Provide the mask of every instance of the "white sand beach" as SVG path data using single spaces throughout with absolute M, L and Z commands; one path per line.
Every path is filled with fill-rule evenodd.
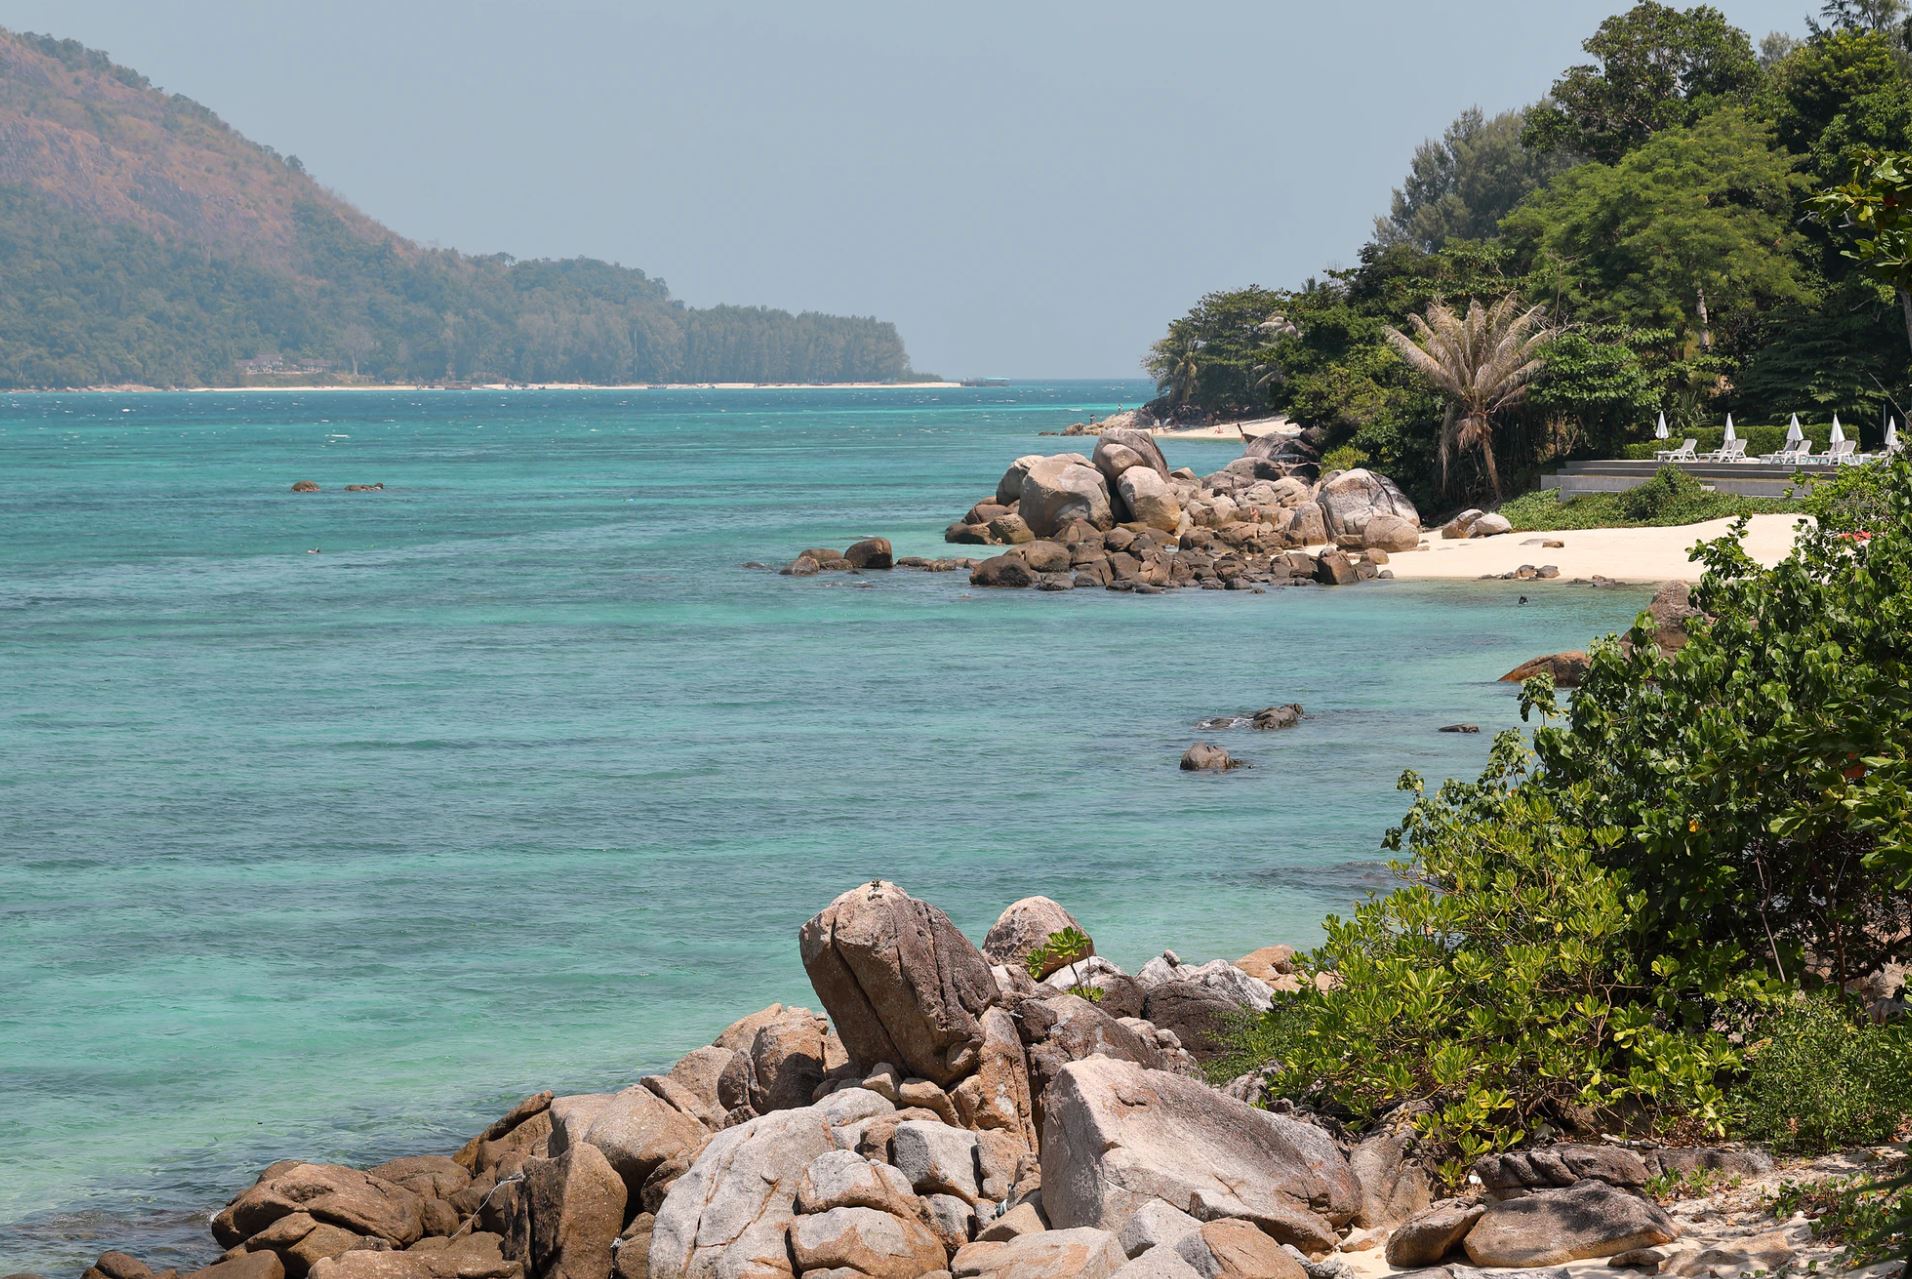
M 1433 532 L 1423 537 L 1423 549 L 1391 554 L 1388 565 L 1398 579 L 1473 579 L 1510 572 L 1523 565 L 1556 565 L 1562 581 L 1603 576 L 1617 581 L 1647 583 L 1696 578 L 1700 570 L 1688 557 L 1693 545 L 1725 535 L 1734 521 L 1722 519 L 1693 525 L 1646 528 L 1615 528 L 1541 533 L 1519 532 L 1476 540 L 1446 540 Z M 1777 514 L 1751 516 L 1745 542 L 1748 554 L 1769 567 L 1789 554 L 1801 516 Z M 1556 540 L 1564 544 L 1556 549 L 1541 546 L 1541 540 Z
M 1297 433 L 1298 429 L 1285 416 L 1278 415 L 1264 418 L 1215 423 L 1198 427 L 1182 428 L 1152 428 L 1150 435 L 1159 440 L 1230 441 L 1239 442 L 1272 433 Z

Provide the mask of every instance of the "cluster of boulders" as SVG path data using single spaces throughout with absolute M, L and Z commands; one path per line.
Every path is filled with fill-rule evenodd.
M 1237 960 L 1191 964 L 1166 951 L 1131 976 L 1100 956 L 1069 912 L 1048 898 L 1026 898 L 1005 910 L 978 949 L 936 908 L 881 880 L 843 893 L 799 930 L 800 955 L 825 1015 L 777 1004 L 738 1022 L 666 1071 L 607 1094 L 530 1096 L 453 1154 L 402 1158 L 367 1169 L 286 1160 L 268 1168 L 212 1220 L 225 1257 L 190 1279 L 1268 1279 L 1332 1279 L 1348 1269 L 1342 1254 L 1382 1248 L 1393 1265 L 1436 1267 L 1463 1255 L 1475 1266 L 1532 1266 L 1664 1247 L 1680 1231 L 1643 1192 L 1650 1177 L 1702 1167 L 1735 1172 L 1763 1167 L 1757 1154 L 1563 1146 L 1482 1158 L 1468 1199 L 1436 1201 L 1409 1123 L 1383 1127 L 1356 1142 L 1330 1121 L 1263 1105 L 1261 1074 L 1211 1087 L 1199 1064 L 1224 1050 L 1236 1025 L 1306 982 L 1332 992 L 1333 975 L 1297 973 L 1291 948 L 1271 945 Z M 158 1279 L 135 1258 L 108 1252 L 86 1279 Z
M 890 570 L 898 564 L 889 539 L 870 537 L 855 542 L 842 551 L 824 548 L 808 548 L 802 551 L 781 572 L 788 576 L 812 576 L 823 571 L 857 572 Z M 927 567 L 926 561 L 911 566 Z
M 1246 455 L 1205 478 L 1186 468 L 1172 471 L 1146 431 L 1114 427 L 1099 435 L 1092 457 L 1076 453 L 1019 457 L 1005 472 L 991 497 L 977 503 L 944 533 L 948 542 L 1007 548 L 974 568 L 974 585 L 1063 589 L 1094 587 L 1146 593 L 1182 586 L 1233 590 L 1302 582 L 1338 585 L 1385 575 L 1388 554 L 1421 546 L 1419 513 L 1398 486 L 1380 474 L 1357 468 L 1321 476 L 1313 448 L 1300 436 L 1264 437 L 1249 443 Z
M 1488 513 L 1476 508 L 1470 508 L 1461 512 L 1440 527 L 1440 536 L 1445 539 L 1476 539 L 1506 534 L 1512 531 L 1512 523 L 1499 513 Z

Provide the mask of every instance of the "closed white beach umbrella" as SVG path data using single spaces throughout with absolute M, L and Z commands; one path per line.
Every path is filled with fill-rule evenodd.
M 1792 414 L 1788 432 L 1785 438 L 1786 445 L 1797 446 L 1804 438 L 1802 429 L 1796 414 Z
M 1661 440 L 1669 439 L 1669 430 L 1665 415 L 1663 411 L 1659 414 L 1655 430 L 1655 438 Z
M 1898 429 L 1896 417 L 1888 420 L 1884 436 L 1884 448 L 1888 450 L 1896 449 L 1898 442 Z
M 1832 419 L 1830 438 L 1831 443 L 1839 443 L 1845 440 L 1845 435 L 1837 414 L 1835 413 Z
M 1737 439 L 1736 432 L 1731 413 L 1726 416 L 1726 422 L 1724 434 L 1724 440 L 1729 442 Z

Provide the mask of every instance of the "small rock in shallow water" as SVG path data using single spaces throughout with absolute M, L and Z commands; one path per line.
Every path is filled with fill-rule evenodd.
M 1236 760 L 1225 750 L 1210 743 L 1198 742 L 1188 748 L 1181 760 L 1180 767 L 1182 771 L 1227 771 L 1248 766 L 1244 761 Z
M 1252 726 L 1258 730 L 1269 731 L 1290 728 L 1298 724 L 1303 717 L 1303 709 L 1299 703 L 1292 703 L 1268 707 L 1255 713 L 1252 719 Z
M 1443 733 L 1470 734 L 1477 734 L 1480 730 L 1478 725 L 1470 723 L 1457 723 L 1440 727 L 1439 731 Z

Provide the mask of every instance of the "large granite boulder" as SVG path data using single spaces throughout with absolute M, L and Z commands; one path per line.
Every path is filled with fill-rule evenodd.
M 1472 1170 L 1488 1194 L 1497 1199 L 1515 1198 L 1537 1190 L 1566 1187 L 1591 1178 L 1627 1190 L 1640 1190 L 1654 1174 L 1640 1152 L 1619 1146 L 1584 1143 L 1563 1143 L 1550 1146 L 1486 1155 L 1476 1161 Z
M 633 1202 L 639 1195 L 646 1181 L 671 1157 L 698 1146 L 708 1135 L 706 1128 L 641 1084 L 627 1088 L 608 1099 L 574 1138 L 568 1131 L 562 1141 L 554 1131 L 552 1155 L 562 1155 L 577 1145 L 587 1144 L 600 1151 L 623 1181 Z
M 982 955 L 992 965 L 1023 965 L 1031 954 L 1042 947 L 1052 934 L 1067 929 L 1082 931 L 1077 921 L 1059 903 L 1045 896 L 1033 896 L 1015 901 L 1002 912 L 985 937 L 982 947 Z M 1062 960 L 1050 958 L 1032 976 L 1040 980 L 1064 965 Z M 1092 942 L 1088 953 L 1094 954 Z
M 276 1164 L 256 1183 L 235 1198 L 211 1220 L 212 1233 L 222 1246 L 232 1247 L 249 1239 L 282 1218 L 298 1213 L 395 1247 L 404 1247 L 422 1237 L 424 1201 L 414 1191 L 353 1168 L 339 1165 L 296 1163 Z
M 1420 517 L 1413 503 L 1390 478 L 1363 468 L 1354 468 L 1325 479 L 1318 488 L 1315 499 L 1322 509 L 1328 534 L 1331 539 L 1347 534 L 1363 535 L 1370 520 L 1379 515 L 1393 515 L 1419 529 Z
M 1026 1234 L 1005 1241 L 978 1241 L 961 1248 L 952 1260 L 951 1271 L 955 1279 L 1108 1279 L 1127 1263 L 1114 1233 L 1094 1228 L 1065 1228 Z
M 311 1279 L 518 1279 L 523 1273 L 522 1263 L 506 1258 L 501 1251 L 502 1238 L 494 1233 L 479 1231 L 452 1237 L 429 1237 L 402 1251 L 355 1250 L 318 1263 L 309 1272 Z
M 731 1106 L 745 1105 L 753 1115 L 810 1104 L 827 1070 L 842 1063 L 842 1050 L 824 1017 L 806 1008 L 775 1004 L 734 1023 L 718 1036 L 713 1045 L 736 1054 L 724 1070 L 723 1092 L 735 1095 L 739 1100 L 726 1099 Z
M 1129 520 L 1172 534 L 1179 528 L 1182 517 L 1182 508 L 1176 493 L 1168 481 L 1152 469 L 1137 466 L 1123 473 L 1116 483 L 1116 491 L 1121 500 L 1121 507 Z
M 1224 1218 L 1204 1223 L 1197 1232 L 1183 1237 L 1177 1245 L 1177 1251 L 1203 1279 L 1307 1279 L 1307 1271 L 1285 1248 L 1251 1222 L 1234 1218 Z
M 1393 514 L 1383 513 L 1370 517 L 1361 535 L 1363 546 L 1388 552 L 1409 552 L 1418 546 L 1421 534 L 1418 524 Z
M 887 570 L 894 566 L 893 548 L 889 540 L 881 537 L 873 537 L 860 540 L 852 544 L 845 550 L 843 558 L 856 570 Z
M 1023 476 L 1018 512 L 1036 537 L 1051 538 L 1073 520 L 1082 519 L 1099 529 L 1110 529 L 1115 522 L 1109 487 L 1100 472 L 1074 455 L 1058 455 L 1041 459 L 1030 466 Z
M 1478 1203 L 1456 1199 L 1449 1199 L 1432 1204 L 1412 1216 L 1393 1231 L 1386 1244 L 1385 1257 L 1389 1265 L 1401 1269 L 1410 1269 L 1438 1264 L 1452 1252 L 1484 1214 L 1486 1208 Z
M 879 880 L 840 895 L 799 931 L 803 964 L 852 1061 L 864 1066 L 886 1061 L 946 1088 L 972 1072 L 980 1062 L 983 1037 L 980 1015 L 997 1000 L 997 989 L 987 961 L 939 908 L 913 898 L 894 884 Z
M 1568 651 L 1534 658 L 1521 664 L 1502 676 L 1498 682 L 1523 683 L 1528 679 L 1543 673 L 1551 675 L 1557 688 L 1573 688 L 1580 685 L 1590 666 L 1589 655 L 1583 651 Z
M 1663 653 L 1670 655 L 1684 647 L 1689 640 L 1688 625 L 1694 618 L 1703 618 L 1704 614 L 1691 603 L 1691 584 L 1676 580 L 1664 583 L 1654 595 L 1646 610 L 1655 643 Z
M 590 1144 L 578 1144 L 555 1158 L 529 1160 L 502 1249 L 507 1257 L 523 1262 L 528 1273 L 540 1279 L 605 1279 L 612 1267 L 612 1246 L 623 1228 L 628 1197 L 625 1183 L 603 1153 Z
M 1046 1095 L 1041 1161 L 1043 1205 L 1052 1225 L 1117 1228 L 1148 1201 L 1160 1199 L 1207 1221 L 1233 1216 L 1252 1221 L 1279 1241 L 1314 1250 L 1332 1248 L 1361 1205 L 1361 1187 L 1327 1133 L 1302 1122 L 1258 1110 L 1194 1080 L 1107 1057 L 1089 1057 L 1064 1067 Z
M 650 1279 L 727 1279 L 731 1277 L 790 1275 L 789 1237 L 805 1172 L 817 1158 L 832 1151 L 855 1149 L 862 1123 L 893 1112 L 893 1105 L 867 1089 L 853 1088 L 835 1092 L 814 1106 L 773 1112 L 720 1132 L 671 1188 L 656 1215 L 650 1252 Z
M 1362 1206 L 1353 1224 L 1365 1229 L 1388 1229 L 1400 1225 L 1426 1209 L 1431 1203 L 1431 1182 L 1423 1163 L 1413 1157 L 1406 1134 L 1399 1131 L 1380 1131 L 1357 1143 L 1349 1155 L 1350 1167 L 1362 1187 Z
M 1538 1190 L 1524 1196 L 1492 1204 L 1462 1240 L 1467 1255 L 1476 1265 L 1490 1267 L 1543 1266 L 1610 1256 L 1634 1249 L 1656 1247 L 1676 1240 L 1679 1231 L 1667 1214 L 1651 1201 L 1597 1180 L 1583 1180 L 1568 1188 Z
M 1117 484 L 1120 476 L 1129 470 L 1139 468 L 1149 469 L 1165 480 L 1170 476 L 1164 456 L 1152 436 L 1147 431 L 1118 428 L 1104 431 L 1098 439 L 1090 460 L 1112 488 Z
M 1043 459 L 1043 455 L 1032 454 L 1019 457 L 1014 460 L 999 481 L 995 493 L 995 504 L 1007 508 L 1018 502 L 1021 498 L 1024 479 L 1030 467 Z
M 1002 1007 L 991 1007 L 979 1019 L 984 1037 L 975 1070 L 949 1090 L 950 1101 L 961 1125 L 977 1131 L 999 1131 L 1012 1134 L 1025 1150 L 1035 1150 L 1037 1143 L 1033 1101 L 1030 1093 L 1029 1068 L 1015 1019 Z
M 1252 439 L 1245 447 L 1243 460 L 1254 466 L 1256 474 L 1270 478 L 1289 476 L 1310 480 L 1318 474 L 1320 457 L 1318 441 L 1307 432 L 1296 435 L 1271 433 Z
M 943 1269 L 948 1259 L 939 1235 L 914 1215 L 898 1215 L 863 1206 L 845 1206 L 798 1218 L 790 1229 L 790 1251 L 798 1274 L 855 1276 L 861 1279 L 916 1279 Z

